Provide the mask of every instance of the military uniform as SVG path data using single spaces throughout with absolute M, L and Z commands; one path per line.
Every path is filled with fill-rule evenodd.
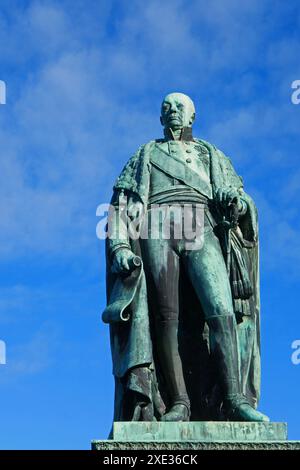
M 152 296 L 146 300 L 137 292 L 134 297 L 142 300 L 138 307 L 132 308 L 132 326 L 121 329 L 111 324 L 111 334 L 114 368 L 117 381 L 124 376 L 124 372 L 140 369 L 146 364 L 150 365 L 152 353 L 149 343 L 151 336 L 147 317 L 148 303 L 152 303 L 153 324 L 155 329 L 155 354 L 165 380 L 171 413 L 166 413 L 167 421 L 189 419 L 190 403 L 186 388 L 178 346 L 179 304 L 179 282 L 180 270 L 183 266 L 199 300 L 210 334 L 210 352 L 218 369 L 218 380 L 223 396 L 223 402 L 232 413 L 247 401 L 241 390 L 237 328 L 230 282 L 219 239 L 215 233 L 214 200 L 217 189 L 226 186 L 242 191 L 242 182 L 233 169 L 229 160 L 212 145 L 192 138 L 191 128 L 183 128 L 180 140 L 174 140 L 173 136 L 166 134 L 165 139 L 154 141 L 141 147 L 125 166 L 115 185 L 112 203 L 119 211 L 118 199 L 121 194 L 127 194 L 133 202 L 138 201 L 142 203 L 147 215 L 144 220 L 152 219 L 153 207 L 163 208 L 165 216 L 170 219 L 170 238 L 163 237 L 163 219 L 159 224 L 159 236 L 152 237 L 152 224 L 147 223 L 147 236 L 140 239 L 140 246 L 144 269 L 147 280 L 147 290 Z M 170 208 L 175 205 L 181 206 L 188 204 L 195 208 L 200 205 L 204 210 L 203 245 L 199 247 L 197 236 L 194 240 L 175 236 L 176 223 Z M 112 264 L 114 254 L 120 249 L 128 248 L 137 253 L 125 230 L 118 237 L 107 240 L 108 260 Z M 246 194 L 240 208 L 240 217 L 247 213 L 247 231 L 255 238 L 255 208 Z M 108 308 L 119 308 L 119 298 L 112 294 L 108 301 Z M 182 415 L 171 414 L 175 405 L 183 405 L 187 411 Z M 253 412 L 245 414 L 247 420 L 260 420 L 265 419 Z M 148 341 L 141 357 L 143 334 Z M 138 393 L 148 395 L 143 389 L 144 379 Z M 141 332 L 141 318 L 146 328 Z M 132 386 L 128 378 L 128 389 Z
M 164 215 L 170 225 L 170 239 L 163 239 L 163 220 L 160 225 L 159 238 L 153 238 L 151 223 L 149 223 L 148 236 L 141 242 L 144 265 L 147 278 L 155 293 L 154 307 L 158 355 L 168 385 L 172 406 L 181 403 L 189 407 L 189 401 L 185 386 L 180 356 L 178 350 L 179 296 L 179 277 L 182 264 L 199 299 L 206 321 L 213 323 L 215 317 L 222 317 L 222 321 L 230 325 L 230 329 L 233 335 L 234 316 L 230 286 L 219 241 L 214 232 L 214 220 L 209 206 L 212 204 L 212 189 L 210 181 L 209 154 L 205 147 L 196 142 L 190 136 L 190 140 L 166 140 L 156 143 L 150 159 L 151 165 L 148 216 L 151 220 L 151 205 L 157 204 L 164 209 Z M 171 211 L 178 205 L 201 205 L 204 210 L 203 244 L 198 249 L 191 246 L 198 241 L 187 240 L 184 236 L 178 239 L 174 235 L 176 218 Z M 155 207 L 154 216 L 158 213 Z

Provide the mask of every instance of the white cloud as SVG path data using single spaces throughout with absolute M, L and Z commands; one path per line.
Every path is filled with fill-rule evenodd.
M 1 369 L 1 373 L 0 380 L 2 384 L 20 379 L 19 377 L 40 374 L 51 366 L 57 359 L 56 355 L 57 353 L 59 333 L 56 328 L 48 324 L 44 324 L 40 328 L 29 340 L 21 342 L 16 346 L 10 347 L 10 343 L 6 341 L 6 364 Z

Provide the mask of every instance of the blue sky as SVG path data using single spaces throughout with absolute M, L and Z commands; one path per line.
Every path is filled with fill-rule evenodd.
M 288 421 L 290 439 L 300 439 L 300 414 L 299 399 L 300 367 L 291 363 L 291 343 L 300 338 L 300 314 L 299 310 L 300 260 L 300 107 L 291 103 L 291 83 L 300 78 L 300 6 L 298 1 L 258 0 L 165 1 L 70 0 L 50 1 L 0 0 L 0 78 L 7 84 L 7 105 L 0 105 L 0 267 L 0 337 L 7 345 L 7 365 L 0 365 L 1 432 L 0 449 L 88 448 L 91 438 L 106 438 L 112 417 L 113 389 L 108 332 L 100 317 L 105 304 L 103 243 L 96 239 L 96 207 L 109 199 L 113 182 L 126 160 L 143 143 L 161 135 L 159 112 L 161 99 L 169 91 L 188 93 L 195 101 L 197 113 L 195 134 L 215 144 L 231 157 L 238 172 L 243 175 L 246 189 L 256 199 L 260 216 L 262 316 L 262 396 L 260 407 L 274 421 Z

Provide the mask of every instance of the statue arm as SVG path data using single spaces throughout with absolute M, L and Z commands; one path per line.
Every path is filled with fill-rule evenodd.
M 248 204 L 245 197 L 243 197 L 244 193 L 244 191 L 240 191 L 241 193 L 239 201 L 239 208 L 238 206 L 239 212 L 239 217 L 240 217 L 244 216 L 247 212 L 248 208 Z
M 113 271 L 122 271 L 122 268 L 128 270 L 128 264 L 134 256 L 132 250 L 131 235 L 131 229 L 134 228 L 134 219 L 139 219 L 141 214 L 143 214 L 143 209 L 144 205 L 137 191 L 138 179 L 138 173 L 141 157 L 145 146 L 143 145 L 138 150 L 127 162 L 116 181 L 110 207 L 111 209 L 111 217 L 109 217 L 109 227 L 107 241 L 108 258 L 111 262 Z
M 143 216 L 143 205 L 133 192 L 124 190 L 115 190 L 111 202 L 108 229 L 108 241 L 107 239 L 108 258 L 110 262 L 112 272 L 117 273 L 132 271 L 134 265 L 132 264 L 135 257 L 135 255 L 132 249 L 130 238 L 136 234 L 131 231 L 135 229 L 130 226 L 133 222 Z
M 110 212 L 108 220 L 108 252 L 109 258 L 111 261 L 115 253 L 121 249 L 131 249 L 128 233 L 127 214 L 127 207 L 126 203 L 127 199 L 127 194 L 125 194 L 124 190 L 120 190 L 116 189 L 113 194 L 110 204 Z
M 238 205 L 238 212 L 239 218 L 243 216 L 247 213 L 248 209 L 248 202 L 249 196 L 244 192 L 243 185 L 243 181 L 242 177 L 237 174 L 234 168 L 230 159 L 220 150 L 216 149 L 219 157 L 220 167 L 222 169 L 223 179 L 223 186 L 218 188 L 215 194 L 216 200 L 219 205 L 227 206 L 232 202 L 236 202 Z

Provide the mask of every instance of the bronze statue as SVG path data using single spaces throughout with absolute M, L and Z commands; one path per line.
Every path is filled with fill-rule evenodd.
M 107 242 L 107 306 L 103 314 L 103 320 L 110 324 L 111 345 L 115 383 L 115 421 L 152 420 L 173 421 L 206 420 L 269 421 L 267 417 L 256 410 L 260 391 L 260 332 L 257 211 L 252 199 L 244 192 L 242 179 L 235 172 L 230 160 L 212 144 L 193 136 L 192 127 L 195 117 L 194 103 L 187 95 L 172 92 L 163 99 L 160 119 L 164 129 L 164 137 L 142 145 L 125 166 L 115 184 L 108 223 Z M 195 230 L 179 235 L 177 228 L 188 220 Z M 131 222 L 138 236 L 128 229 Z M 165 236 L 166 221 L 170 232 Z

